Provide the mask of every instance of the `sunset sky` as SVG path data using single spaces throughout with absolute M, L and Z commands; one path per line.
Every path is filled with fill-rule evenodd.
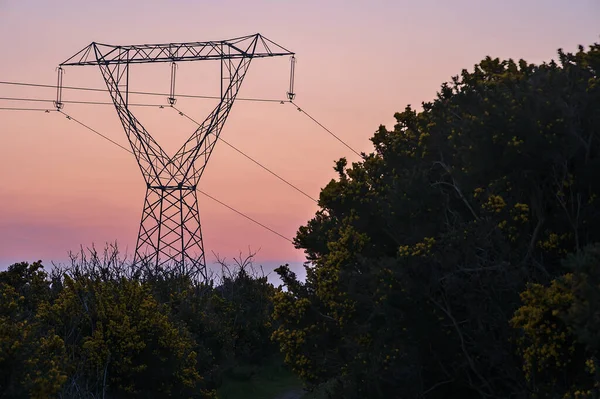
M 596 0 L 422 1 L 343 1 L 335 0 L 274 1 L 126 0 L 82 1 L 0 0 L 0 81 L 55 84 L 57 65 L 93 41 L 110 44 L 138 44 L 218 40 L 259 33 L 297 54 L 296 103 L 358 151 L 371 151 L 370 138 L 380 124 L 393 126 L 393 114 L 411 103 L 414 107 L 432 99 L 443 82 L 488 56 L 526 60 L 537 63 L 555 58 L 558 47 L 573 52 L 578 44 L 588 45 L 600 41 L 600 2 Z M 16 261 L 65 261 L 69 250 L 116 240 L 123 249 L 134 251 L 145 192 L 143 179 L 133 156 L 57 113 L 0 111 L 0 269 Z M 222 132 L 223 138 L 314 197 L 334 175 L 333 161 L 343 156 L 354 162 L 358 157 L 289 104 L 246 102 L 236 102 Z M 201 182 L 200 189 L 290 238 L 317 211 L 317 205 L 223 144 L 218 143 Z M 269 269 L 281 263 L 300 265 L 305 257 L 288 242 L 199 193 L 199 202 L 208 266 L 214 263 L 213 251 L 228 259 L 250 249 L 260 250 L 256 258 Z M 283 99 L 288 86 L 289 58 L 254 60 L 238 96 Z M 134 113 L 168 153 L 172 154 L 197 127 L 171 109 L 135 108 Z M 218 94 L 218 64 L 197 62 L 179 64 L 176 89 L 181 94 Z M 123 145 L 129 146 L 113 106 L 66 105 L 64 111 Z M 131 90 L 169 92 L 170 64 L 139 65 L 131 70 Z M 98 67 L 67 67 L 64 85 L 105 88 Z M 54 99 L 54 89 L 20 87 L 0 84 L 0 97 Z M 196 120 L 203 120 L 215 101 L 179 98 L 176 105 Z M 111 101 L 108 93 L 63 91 L 64 100 Z M 0 101 L 0 107 L 48 107 L 52 104 Z M 136 96 L 129 101 L 166 105 L 166 98 Z

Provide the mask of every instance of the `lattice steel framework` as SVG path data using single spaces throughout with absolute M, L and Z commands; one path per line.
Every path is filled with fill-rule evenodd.
M 206 267 L 196 189 L 202 175 L 253 58 L 261 58 L 290 55 L 294 54 L 259 34 L 226 40 L 202 42 L 118 46 L 93 43 L 59 65 L 59 93 L 62 82 L 62 67 L 94 65 L 99 67 L 147 186 L 145 201 L 138 236 L 134 261 L 164 268 L 175 266 L 184 272 L 194 274 L 198 277 L 206 278 Z M 169 156 L 136 118 L 128 107 L 129 93 L 129 66 L 133 64 L 163 62 L 201 61 L 202 60 L 218 60 L 221 65 L 221 101 L 173 156 Z M 174 66 L 172 67 L 171 95 L 168 100 L 170 104 L 174 104 Z M 60 94 L 58 94 L 56 107 L 61 108 Z

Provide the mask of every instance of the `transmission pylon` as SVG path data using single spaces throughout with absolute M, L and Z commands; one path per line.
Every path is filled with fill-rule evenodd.
M 183 43 L 130 45 L 122 46 L 92 43 L 64 62 L 59 65 L 59 81 L 56 108 L 62 107 L 60 92 L 62 84 L 62 67 L 95 65 L 99 67 L 146 184 L 146 195 L 138 235 L 134 260 L 134 264 L 168 268 L 176 267 L 181 272 L 206 279 L 206 266 L 196 189 L 246 74 L 252 59 L 291 55 L 295 54 L 259 34 L 256 34 L 227 40 Z M 220 62 L 221 93 L 219 103 L 173 156 L 167 154 L 129 109 L 129 83 L 130 65 L 135 64 L 162 62 L 172 62 L 169 104 L 173 105 L 175 101 L 175 71 L 177 62 L 215 60 Z

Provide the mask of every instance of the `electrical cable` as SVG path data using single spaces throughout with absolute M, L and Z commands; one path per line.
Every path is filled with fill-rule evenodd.
M 238 214 L 249 220 L 266 229 L 274 234 L 275 234 L 291 243 L 293 243 L 293 241 L 285 236 L 270 228 L 261 223 L 247 215 L 241 212 L 226 204 L 197 188 L 197 191 L 203 194 L 209 198 L 215 201 Z
M 266 102 L 277 102 L 281 104 L 288 102 L 294 105 L 300 112 L 304 114 L 320 127 L 362 159 L 362 155 L 321 123 L 291 100 L 284 100 L 253 98 L 238 98 L 235 100 L 243 101 Z M 48 88 L 52 88 L 56 89 L 56 85 L 50 85 L 9 81 L 0 81 L 0 84 Z M 108 89 L 93 88 L 70 86 L 63 86 L 62 89 L 102 92 L 108 92 Z M 220 97 L 216 96 L 195 95 L 183 94 L 178 94 L 178 97 L 187 98 L 214 99 L 220 100 Z M 112 105 L 108 102 L 74 101 L 61 101 L 64 103 L 84 104 L 105 105 Z M 129 91 L 129 94 L 133 94 L 157 96 L 164 96 L 168 98 L 169 94 L 152 92 Z M 4 98 L 0 99 L 23 101 L 52 101 L 54 100 L 31 99 Z M 162 105 L 146 104 L 128 104 L 131 106 L 146 106 L 151 107 L 155 106 L 159 107 Z
M 314 198 L 305 192 L 265 166 L 245 153 L 228 142 L 220 136 L 217 138 L 222 142 L 230 147 L 245 157 L 277 178 L 300 193 L 314 202 L 317 203 L 319 202 Z M 183 116 L 197 125 L 201 127 L 201 124 L 174 106 L 170 106 L 177 112 L 182 116 Z
M 41 99 L 33 98 L 24 98 L 6 97 L 0 97 L 0 100 L 14 101 L 18 101 L 37 102 L 48 102 L 52 103 L 54 101 L 52 100 Z
M 292 243 L 294 242 L 285 236 L 270 228 L 247 215 L 242 212 L 237 210 L 212 196 L 197 188 L 196 190 L 202 194 L 229 209 L 262 227 L 284 239 Z M 134 153 L 131 150 L 114 141 L 106 136 L 100 133 L 96 130 L 76 119 L 67 114 L 62 111 L 58 111 L 67 117 L 67 119 L 72 120 L 91 131 L 128 152 L 132 154 Z
M 65 115 L 67 119 L 72 120 L 82 126 L 93 132 L 103 138 L 123 149 L 128 152 L 132 154 L 134 153 L 129 149 L 118 143 L 94 129 L 80 121 L 72 117 L 61 110 L 57 111 L 64 115 Z
M 299 106 L 292 100 L 285 101 L 272 99 L 246 98 L 239 98 L 236 100 L 249 101 L 274 102 L 282 103 L 288 102 L 295 106 L 297 110 L 304 114 L 315 123 L 349 149 L 358 156 L 362 158 L 364 157 L 348 144 Z M 257 161 L 220 137 L 221 141 L 253 162 L 271 174 L 308 198 L 315 202 L 319 202 L 317 200 L 282 177 Z M 79 124 L 123 149 L 131 153 L 130 150 L 107 137 L 90 127 L 59 110 L 63 114 L 69 119 L 73 120 Z M 49 88 L 56 88 L 56 86 L 21 82 L 0 81 L 1 84 Z M 4 97 L 0 97 L 0 100 L 17 101 L 48 102 L 55 102 L 52 100 L 26 98 Z M 64 103 L 102 105 L 114 105 L 108 102 L 80 101 L 70 100 L 72 101 L 61 101 Z M 109 91 L 106 89 L 92 88 L 68 86 L 63 86 L 64 89 L 105 92 Z M 184 95 L 178 94 L 178 97 L 210 99 L 220 99 L 220 97 L 214 96 L 190 95 Z M 50 110 L 29 108 L 9 108 L 7 107 L 0 110 L 29 111 L 41 111 L 50 112 Z M 129 91 L 130 94 L 150 95 L 161 96 L 168 96 L 168 94 L 162 93 L 149 92 Z M 246 215 L 211 197 L 209 197 L 254 222 L 270 230 L 269 228 L 263 225 Z M 172 105 L 172 107 L 181 115 L 200 126 L 198 122 Z M 164 107 L 158 104 L 128 104 L 131 106 Z M 281 236 L 291 242 L 292 241 L 288 239 L 275 231 L 271 231 Z M 207 196 L 209 195 L 198 190 Z
M 319 202 L 307 193 L 262 164 L 245 153 L 224 139 L 220 137 L 219 138 L 222 142 L 230 147 L 274 176 L 306 197 L 317 204 Z M 22 101 L 45 102 L 53 103 L 55 101 L 35 98 L 0 97 L 0 100 L 17 101 Z M 100 105 L 114 105 L 113 103 L 103 102 L 75 101 L 68 101 L 65 100 L 61 103 L 87 104 Z M 197 125 L 200 126 L 198 122 L 174 106 L 170 106 L 173 108 L 180 114 Z M 162 105 L 154 104 L 129 104 L 129 106 L 148 106 L 163 107 Z M 73 119 L 78 123 L 83 125 L 81 122 Z M 99 134 L 101 133 L 95 132 L 95 133 Z
M 11 101 L 39 102 L 45 102 L 54 103 L 55 100 L 32 98 L 6 97 L 0 97 L 0 100 Z M 109 105 L 114 106 L 113 102 L 87 101 L 73 100 L 62 100 L 61 103 L 72 104 L 100 105 Z M 158 104 L 131 103 L 127 106 L 152 107 L 164 107 L 164 105 Z
M 36 87 L 57 89 L 56 85 L 50 85 L 22 82 L 6 81 L 0 81 L 0 84 L 21 86 Z M 108 89 L 95 88 L 71 86 L 62 86 L 62 89 L 101 92 L 109 92 Z M 243 98 L 239 97 L 235 99 L 238 101 L 265 102 L 277 102 L 283 104 L 286 100 L 255 98 Z M 184 94 L 177 94 L 178 97 L 186 98 L 209 99 L 222 100 L 219 96 L 198 95 Z M 134 91 L 129 91 L 129 94 L 169 97 L 169 94 L 165 93 Z
M 289 103 L 294 104 L 292 105 L 296 106 L 297 110 L 301 112 L 311 119 L 314 122 L 326 131 L 340 142 L 349 149 L 361 158 L 363 158 L 364 157 L 360 154 L 349 145 L 341 139 L 330 130 L 301 108 L 295 103 L 291 100 L 289 100 Z
M 9 111 L 41 111 L 48 112 L 46 113 L 57 111 L 54 109 L 32 108 L 26 108 L 8 107 L 0 107 L 0 110 Z

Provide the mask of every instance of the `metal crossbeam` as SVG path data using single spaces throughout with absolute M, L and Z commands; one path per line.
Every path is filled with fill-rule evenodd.
M 120 46 L 92 43 L 59 66 L 59 87 L 62 82 L 62 66 L 95 65 L 99 67 L 147 186 L 146 196 L 137 241 L 134 262 L 141 265 L 163 268 L 176 268 L 189 275 L 206 279 L 206 265 L 196 191 L 199 182 L 250 65 L 252 59 L 288 55 L 293 53 L 260 35 L 256 34 L 228 40 L 202 42 Z M 168 155 L 132 113 L 128 106 L 129 65 L 138 63 L 195 61 L 200 60 L 221 60 L 221 100 L 173 157 Z M 174 104 L 174 69 L 172 69 L 172 90 L 168 102 Z M 57 109 L 61 108 L 60 86 L 56 104 Z
M 256 34 L 227 40 L 217 41 L 179 43 L 159 44 L 126 45 L 122 46 L 116 45 L 110 45 L 93 42 L 61 64 L 61 66 L 109 65 L 126 63 L 130 64 L 154 62 L 174 62 L 208 60 L 217 60 L 270 57 L 288 55 L 293 55 L 293 53 L 266 38 L 260 34 Z M 102 54 L 101 58 L 97 58 L 97 54 Z

